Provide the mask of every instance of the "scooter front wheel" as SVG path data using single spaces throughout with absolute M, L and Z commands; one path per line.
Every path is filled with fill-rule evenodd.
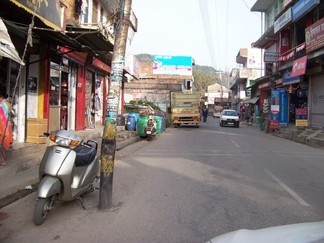
M 53 199 L 52 197 L 46 198 L 42 198 L 38 197 L 34 213 L 33 221 L 35 225 L 41 225 L 44 221 L 49 211 L 52 209 Z

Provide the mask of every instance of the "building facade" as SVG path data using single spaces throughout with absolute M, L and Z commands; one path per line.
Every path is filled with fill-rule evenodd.
M 23 66 L 10 58 L 0 57 L 1 67 L 1 86 L 5 87 L 7 93 L 10 98 L 14 108 L 13 124 L 14 140 L 18 142 L 31 142 L 40 143 L 44 142 L 43 132 L 59 129 L 81 130 L 104 124 L 106 109 L 106 100 L 108 96 L 109 80 L 114 43 L 115 25 L 119 15 L 119 1 L 89 0 L 63 0 L 41 1 L 17 0 L 5 0 L 0 2 L 0 8 L 7 11 L 1 11 L 0 19 L 4 22 L 13 44 L 24 62 Z M 137 20 L 133 13 L 131 28 L 136 32 Z M 128 80 L 125 76 L 123 82 Z
M 251 117 L 255 117 L 259 110 L 259 102 L 260 90 L 255 90 L 255 84 L 256 80 L 262 76 L 264 72 L 263 69 L 263 51 L 259 49 L 255 48 L 241 48 L 238 53 L 236 57 L 236 62 L 240 67 L 232 71 L 233 81 L 230 86 L 230 88 L 232 91 L 232 108 L 239 112 L 242 119 L 247 119 L 248 121 Z
M 324 124 L 324 88 L 323 57 L 324 51 L 323 47 L 324 39 L 322 25 L 324 13 L 324 2 L 319 0 L 301 0 L 297 1 L 289 0 L 278 0 L 266 1 L 258 0 L 251 9 L 251 11 L 261 12 L 263 19 L 264 32 L 261 37 L 252 44 L 252 47 L 264 50 L 264 75 L 255 80 L 254 89 L 259 98 L 259 108 L 262 112 L 264 117 L 269 119 L 269 128 L 278 128 L 284 126 L 298 126 L 305 127 L 309 126 L 323 128 Z

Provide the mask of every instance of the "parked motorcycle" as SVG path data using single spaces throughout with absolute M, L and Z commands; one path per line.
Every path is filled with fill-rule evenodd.
M 148 141 L 151 141 L 156 138 L 156 122 L 153 115 L 149 115 L 147 123 L 145 130 L 145 134 Z
M 72 131 L 60 130 L 55 132 L 47 133 L 51 141 L 52 141 L 56 144 L 48 147 L 42 159 L 39 170 L 39 174 L 40 182 L 38 188 L 36 205 L 33 218 L 34 224 L 38 225 L 42 224 L 50 211 L 54 209 L 55 203 L 57 200 L 64 201 L 71 201 L 78 198 L 81 202 L 83 208 L 84 208 L 81 196 L 93 191 L 94 189 L 93 182 L 98 174 L 99 170 L 99 162 L 97 156 L 98 143 L 92 139 L 85 142 Z

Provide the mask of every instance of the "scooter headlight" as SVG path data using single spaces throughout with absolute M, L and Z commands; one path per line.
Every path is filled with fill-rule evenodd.
M 61 146 L 68 147 L 70 145 L 71 141 L 70 139 L 65 138 L 57 136 L 55 140 L 55 144 L 56 143 Z
M 51 133 L 49 137 L 51 141 L 52 141 L 57 144 L 61 146 L 68 147 L 70 146 L 73 147 L 77 146 L 81 141 L 81 140 L 74 139 L 71 137 L 61 136 L 56 133 Z

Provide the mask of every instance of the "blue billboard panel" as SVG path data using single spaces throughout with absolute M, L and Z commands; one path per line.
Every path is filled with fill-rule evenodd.
M 287 125 L 288 121 L 288 96 L 286 91 L 284 88 L 280 88 L 273 91 L 272 92 L 271 106 L 272 108 L 270 109 L 273 109 L 273 107 L 277 107 L 278 109 L 276 110 L 271 112 L 271 120 L 276 120 L 282 125 Z
M 153 58 L 153 74 L 172 75 L 177 75 L 192 76 L 192 57 L 188 56 L 172 56 L 158 55 L 154 55 Z
M 280 107 L 279 120 L 279 124 L 288 124 L 288 95 L 285 89 L 283 87 L 282 89 L 278 89 L 279 91 L 279 103 Z

